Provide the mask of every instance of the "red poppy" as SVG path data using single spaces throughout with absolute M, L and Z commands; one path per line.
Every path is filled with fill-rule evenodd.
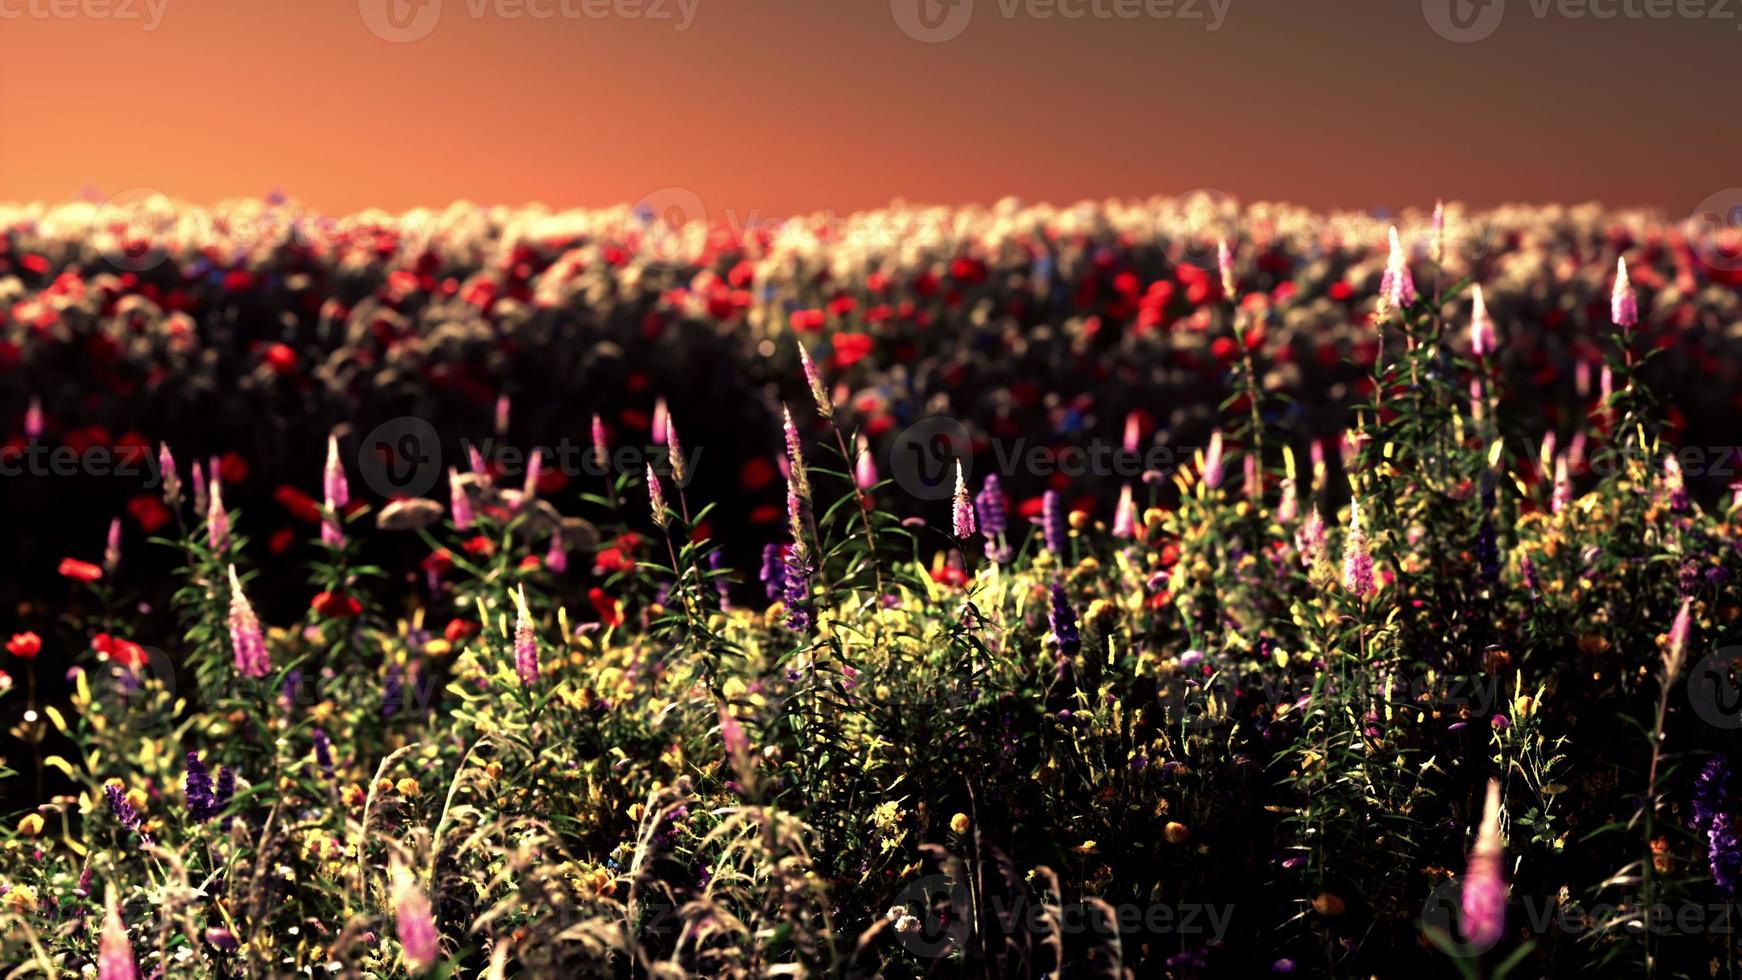
M 319 523 L 322 518 L 321 508 L 311 496 L 297 487 L 288 484 L 279 486 L 274 492 L 274 499 L 287 509 L 293 518 L 309 523 Z
M 448 623 L 444 630 L 444 636 L 451 643 L 457 644 L 481 632 L 481 625 L 477 622 L 461 618 L 454 618 Z
M 62 560 L 58 569 L 59 574 L 65 577 L 88 583 L 100 580 L 103 576 L 103 570 L 97 565 L 75 559 L 69 557 Z
M 126 505 L 127 510 L 147 535 L 155 533 L 171 521 L 174 515 L 158 496 L 150 494 L 140 494 L 131 498 Z
M 35 659 L 41 647 L 41 638 L 33 632 L 24 632 L 13 635 L 6 645 L 8 652 L 21 659 Z
M 588 596 L 589 600 L 594 607 L 602 624 L 608 627 L 620 626 L 624 620 L 620 602 L 616 599 L 607 595 L 601 588 L 595 587 L 589 590 Z
M 93 636 L 91 644 L 92 648 L 106 659 L 133 670 L 144 663 L 146 658 L 142 647 L 131 641 L 112 636 L 106 633 L 100 633 Z
M 282 555 L 289 551 L 294 545 L 296 540 L 296 533 L 291 527 L 282 527 L 272 533 L 268 540 L 268 548 L 273 555 Z
M 346 619 L 360 614 L 362 607 L 358 599 L 341 592 L 323 591 L 315 596 L 311 605 L 316 613 L 330 619 Z
M 280 375 L 286 375 L 296 370 L 297 354 L 291 347 L 282 343 L 275 343 L 268 346 L 263 355 L 265 363 L 276 373 Z
M 835 364 L 839 367 L 847 367 L 858 362 L 870 354 L 875 342 L 868 334 L 842 332 L 833 338 Z
M 468 554 L 476 556 L 488 556 L 494 553 L 495 543 L 489 538 L 483 535 L 475 535 L 464 542 L 462 547 Z

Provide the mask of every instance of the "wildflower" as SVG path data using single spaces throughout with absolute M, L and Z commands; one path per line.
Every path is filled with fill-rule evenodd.
M 665 397 L 658 397 L 656 401 L 651 424 L 651 439 L 656 444 L 665 444 L 667 440 L 667 431 L 669 420 L 669 411 Z
M 781 545 L 771 543 L 764 546 L 762 567 L 758 578 L 764 585 L 767 596 L 771 602 L 777 599 L 784 593 L 786 571 Z
M 112 883 L 107 886 L 105 905 L 106 911 L 99 945 L 98 968 L 98 980 L 137 980 L 138 974 L 132 949 L 120 911 L 120 905 L 115 887 Z
M 1224 476 L 1223 445 L 1223 436 L 1221 430 L 1217 429 L 1212 434 L 1208 445 L 1204 452 L 1201 470 L 1202 482 L 1211 489 L 1219 488 Z
M 332 755 L 330 738 L 321 728 L 314 728 L 311 733 L 314 755 L 316 761 L 326 778 L 331 778 L 334 772 L 334 760 Z
M 439 957 L 439 938 L 429 898 L 418 885 L 416 879 L 403 863 L 395 860 L 392 870 L 392 891 L 397 934 L 407 966 L 414 972 L 422 972 L 434 966 Z
M 543 460 L 542 453 L 535 449 L 529 454 L 520 499 L 518 503 L 518 507 L 525 507 L 531 504 L 537 497 L 539 483 L 543 473 Z
M 217 812 L 221 813 L 227 809 L 233 798 L 235 789 L 235 774 L 231 769 L 225 767 L 220 769 L 215 792 L 215 804 Z M 224 816 L 220 823 L 221 829 L 227 833 L 230 828 L 231 816 Z
M 802 512 L 803 502 L 794 483 L 789 481 L 788 506 L 793 544 L 784 566 L 784 579 L 782 597 L 788 613 L 787 627 L 795 632 L 808 633 L 814 625 L 814 618 L 810 606 L 810 558 L 803 534 L 804 521 Z
M 1232 255 L 1226 239 L 1218 239 L 1218 267 L 1222 289 L 1225 296 L 1231 300 L 1236 298 L 1235 282 Z
M 1504 928 L 1506 897 L 1506 885 L 1503 874 L 1503 849 L 1500 826 L 1500 803 L 1501 787 L 1499 781 L 1491 779 L 1488 784 L 1483 818 L 1475 844 L 1469 855 L 1466 874 L 1462 885 L 1460 926 L 1465 938 L 1472 943 L 1485 948 L 1498 941 Z
M 214 469 L 210 483 L 206 525 L 208 544 L 213 551 L 222 551 L 227 541 L 229 529 L 229 519 L 222 500 L 222 482 Z
M 1564 454 L 1555 457 L 1554 472 L 1554 479 L 1551 500 L 1551 512 L 1559 514 L 1572 502 L 1572 487 L 1568 471 L 1567 461 Z
M 652 517 L 656 525 L 663 530 L 667 527 L 669 520 L 666 503 L 659 480 L 653 469 L 652 464 L 647 464 L 646 473 Z
M 343 546 L 344 541 L 342 528 L 339 522 L 340 514 L 350 501 L 347 480 L 340 458 L 337 437 L 329 434 L 327 459 L 323 473 L 323 489 L 325 509 L 322 520 L 321 537 L 324 544 L 333 547 Z
M 1727 897 L 1734 898 L 1742 884 L 1742 841 L 1738 837 L 1732 801 L 1734 790 L 1732 773 L 1727 758 L 1715 755 L 1702 768 L 1697 777 L 1691 803 L 1693 829 L 1706 838 L 1709 865 L 1713 881 Z
M 34 659 L 38 654 L 41 648 L 42 642 L 38 634 L 29 631 L 12 635 L 6 646 L 7 651 L 19 659 Z
M 190 751 L 186 753 L 186 775 L 184 779 L 184 794 L 190 818 L 199 823 L 206 823 L 217 814 L 218 808 L 209 771 L 196 752 Z
M 1135 456 L 1140 452 L 1142 440 L 1142 418 L 1136 410 L 1127 413 L 1124 425 L 1122 444 L 1125 453 Z
M 1417 293 L 1396 226 L 1392 226 L 1389 231 L 1389 244 L 1390 250 L 1387 267 L 1381 281 L 1381 297 L 1382 307 L 1401 309 L 1408 307 L 1416 301 Z
M 121 558 L 122 536 L 122 527 L 120 517 L 113 518 L 108 530 L 104 555 L 104 572 L 112 578 L 118 569 Z
M 26 838 L 39 836 L 44 829 L 45 821 L 41 814 L 33 812 L 27 814 L 20 819 L 17 825 L 17 833 Z
M 162 482 L 164 501 L 172 509 L 180 506 L 182 488 L 174 458 L 166 443 L 160 443 L 158 458 L 159 475 Z
M 1116 508 L 1112 531 L 1114 537 L 1128 539 L 1135 537 L 1136 514 L 1132 487 L 1128 484 L 1122 487 L 1118 504 Z
M 1191 830 L 1185 825 L 1175 821 L 1169 821 L 1164 825 L 1163 834 L 1168 843 L 1176 845 L 1187 843 L 1191 838 Z
M 1055 581 L 1052 585 L 1050 593 L 1049 622 L 1061 659 L 1072 659 L 1079 653 L 1081 640 L 1075 612 L 1070 605 L 1064 589 L 1061 584 Z
M 602 473 L 610 473 L 610 456 L 609 445 L 605 428 L 600 415 L 596 413 L 592 416 L 591 425 L 591 440 L 596 462 Z
M 208 510 L 209 500 L 207 481 L 201 464 L 196 461 L 192 466 L 193 503 L 196 514 L 204 513 Z
M 494 429 L 497 437 L 505 437 L 509 428 L 511 409 L 511 402 L 509 394 L 501 393 L 496 401 L 494 415 Z
M 1684 597 L 1673 621 L 1663 656 L 1665 675 L 1664 682 L 1669 684 L 1679 673 L 1685 656 L 1691 628 L 1691 598 Z
M 1490 584 L 1498 580 L 1500 558 L 1496 530 L 1490 515 L 1484 515 L 1479 525 L 1476 546 L 1476 558 L 1483 580 Z
M 1003 538 L 1009 524 L 1003 493 L 996 475 L 989 473 L 974 501 L 978 529 L 986 539 L 986 554 L 989 560 L 998 563 L 1009 561 L 1013 551 Z
M 1060 558 L 1064 557 L 1068 536 L 1067 519 L 1060 496 L 1057 491 L 1048 489 L 1043 496 L 1042 517 L 1043 538 L 1048 551 Z
M 1611 297 L 1612 320 L 1616 325 L 1625 329 L 1637 325 L 1638 315 L 1637 300 L 1629 278 L 1625 257 L 1618 257 L 1616 274 Z
M 791 482 L 798 492 L 800 497 L 807 502 L 811 500 L 811 488 L 803 455 L 800 437 L 789 408 L 783 405 L 783 430 L 790 464 Z
M 32 396 L 28 403 L 24 419 L 24 428 L 26 439 L 30 441 L 34 441 L 40 438 L 44 431 L 44 415 L 39 397 Z
M 969 817 L 965 813 L 957 812 L 951 817 L 949 825 L 952 832 L 959 834 L 965 833 L 969 827 L 970 823 Z
M 122 783 L 118 779 L 105 783 L 104 790 L 105 798 L 112 814 L 123 828 L 139 835 L 143 843 L 150 843 L 150 837 L 143 829 L 143 821 L 124 790 Z
M 311 609 L 323 618 L 340 620 L 352 618 L 360 614 L 362 610 L 361 602 L 356 598 L 344 592 L 324 591 L 317 594 L 311 601 Z
M 515 667 L 523 686 L 530 687 L 536 683 L 539 677 L 539 663 L 536 638 L 525 596 L 523 585 L 515 595 L 517 614 L 514 636 Z
M 874 488 L 878 481 L 877 469 L 865 436 L 861 434 L 856 438 L 855 453 L 854 480 L 856 487 L 862 491 L 868 491 Z
M 237 670 L 243 677 L 258 678 L 267 676 L 271 670 L 269 657 L 260 623 L 244 592 L 234 564 L 228 568 L 230 591 L 230 604 L 228 622 Z
M 475 515 L 464 483 L 460 475 L 455 469 L 450 467 L 449 472 L 450 508 L 455 529 L 461 531 L 470 530 L 475 520 Z
M 1535 565 L 1528 556 L 1522 556 L 1520 560 L 1520 572 L 1527 590 L 1531 593 L 1533 600 L 1537 597 L 1539 589 L 1539 581 Z
M 1283 478 L 1280 489 L 1280 497 L 1275 516 L 1277 522 L 1285 525 L 1293 522 L 1298 515 L 1299 497 L 1295 476 L 1290 475 Z
M 615 627 L 623 624 L 624 618 L 620 601 L 608 595 L 602 588 L 594 587 L 588 590 L 588 599 L 599 618 L 600 624 L 606 627 Z
M 545 559 L 545 565 L 555 574 L 560 575 L 566 573 L 568 566 L 568 554 L 560 527 L 553 531 Z
M 1351 523 L 1344 545 L 1344 587 L 1360 599 L 1376 591 L 1373 573 L 1373 560 L 1369 551 L 1367 536 L 1361 525 L 1358 501 L 1351 501 Z
M 1472 353 L 1479 358 L 1495 352 L 1497 345 L 1495 327 L 1486 305 L 1482 288 L 1480 284 L 1473 286 L 1473 303 L 1470 326 L 1470 340 Z
M 1664 456 L 1664 481 L 1671 510 L 1684 513 L 1689 507 L 1689 497 L 1680 463 L 1674 454 Z
M 832 419 L 834 411 L 832 401 L 829 397 L 817 369 L 803 343 L 797 343 L 804 374 L 820 415 L 826 419 Z
M 958 458 L 956 468 L 956 483 L 954 492 L 952 513 L 954 534 L 959 539 L 965 540 L 974 534 L 976 528 L 974 508 L 967 487 L 962 463 Z
M 58 567 L 58 572 L 61 576 L 78 581 L 89 583 L 99 581 L 103 576 L 103 571 L 99 566 L 68 557 L 62 560 Z

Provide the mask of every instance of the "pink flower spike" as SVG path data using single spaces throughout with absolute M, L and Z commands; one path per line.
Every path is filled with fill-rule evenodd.
M 1473 289 L 1473 303 L 1470 327 L 1471 352 L 1478 357 L 1484 357 L 1494 352 L 1497 345 L 1494 324 L 1486 306 L 1484 294 L 1481 285 L 1476 285 Z
M 329 435 L 328 453 L 323 476 L 323 489 L 326 514 L 322 518 L 322 542 L 335 548 L 345 543 L 339 516 L 349 502 L 348 485 L 340 457 L 337 436 Z
M 270 675 L 271 666 L 261 625 L 244 592 L 234 565 L 230 565 L 228 571 L 230 591 L 230 604 L 228 621 L 237 672 L 245 677 L 257 679 Z
M 134 956 L 120 912 L 120 904 L 114 885 L 109 883 L 106 891 L 105 916 L 100 939 L 98 963 L 98 980 L 137 980 L 138 974 Z
M 596 413 L 592 416 L 591 427 L 591 436 L 596 462 L 601 471 L 608 474 L 610 467 L 610 451 L 606 431 L 600 415 Z
M 1122 487 L 1121 494 L 1116 510 L 1112 531 L 1114 537 L 1128 539 L 1135 537 L 1136 514 L 1132 487 L 1128 484 Z
M 866 437 L 861 433 L 856 440 L 856 459 L 854 471 L 855 485 L 862 491 L 869 491 L 878 483 L 878 473 Z
M 27 440 L 33 441 L 39 439 L 44 431 L 44 418 L 41 403 L 38 397 L 33 396 L 28 403 L 24 419 L 24 429 Z
M 456 530 L 464 531 L 471 528 L 475 519 L 474 511 L 463 481 L 456 469 L 449 467 L 450 508 L 451 517 Z
M 1500 830 L 1500 782 L 1491 779 L 1488 784 L 1482 821 L 1475 844 L 1469 855 L 1460 902 L 1460 928 L 1466 941 L 1486 950 L 1500 940 L 1504 928 L 1507 886 L 1504 877 L 1503 859 L 1504 853 Z
M 1201 475 L 1204 484 L 1211 489 L 1219 488 L 1224 476 L 1223 451 L 1223 436 L 1221 430 L 1217 429 L 1212 433 L 1208 446 L 1204 452 Z
M 1612 319 L 1615 324 L 1623 328 L 1629 328 L 1637 324 L 1638 316 L 1637 299 L 1630 282 L 1625 257 L 1619 257 L 1617 261 L 1617 271 L 1612 294 Z
M 965 540 L 973 535 L 976 530 L 975 513 L 967 486 L 962 462 L 958 459 L 956 465 L 956 481 L 953 502 L 953 528 L 956 538 Z

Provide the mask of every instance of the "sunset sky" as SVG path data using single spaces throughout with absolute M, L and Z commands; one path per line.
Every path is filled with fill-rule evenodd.
M 978 0 L 958 37 L 928 44 L 904 34 L 900 8 L 922 0 L 615 0 L 498 0 L 208 0 L 0 0 L 0 200 L 58 200 L 147 188 L 203 203 L 281 189 L 322 210 L 439 205 L 458 199 L 504 204 L 601 205 L 639 199 L 662 187 L 688 188 L 713 211 L 850 210 L 906 199 L 926 203 L 986 202 L 1007 194 L 1057 202 L 1217 188 L 1247 199 L 1278 199 L 1323 207 L 1400 208 L 1442 197 L 1472 202 L 1597 200 L 1684 213 L 1715 191 L 1742 184 L 1742 128 L 1733 123 L 1735 66 L 1742 57 L 1739 20 L 1571 17 L 1515 0 L 1489 38 L 1465 45 L 1439 37 L 1418 0 L 1219 0 L 1221 23 L 1207 0 L 1177 0 L 1171 17 L 1095 17 L 1095 11 L 1144 10 L 1141 0 Z M 412 24 L 424 37 L 400 43 L 379 37 L 370 24 Z M 1076 20 L 1040 16 L 1058 6 L 1089 13 Z M 390 1 L 407 20 L 384 21 Z

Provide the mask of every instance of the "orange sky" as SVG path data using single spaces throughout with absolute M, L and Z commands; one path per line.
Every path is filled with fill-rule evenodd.
M 1133 0 L 980 0 L 960 37 L 930 45 L 904 35 L 888 0 L 688 0 L 694 20 L 678 31 L 679 0 L 445 0 L 426 37 L 396 44 L 373 34 L 364 17 L 389 0 L 0 0 L 0 200 L 59 199 L 145 187 L 201 202 L 282 189 L 323 210 L 436 205 L 458 200 L 602 206 L 675 186 L 693 190 L 713 213 L 863 208 L 901 197 L 930 204 L 990 200 L 1005 194 L 1061 202 L 1215 187 L 1248 199 L 1284 199 L 1317 206 L 1401 208 L 1443 197 L 1478 202 L 1600 199 L 1685 212 L 1713 191 L 1742 184 L 1742 128 L 1734 124 L 1734 67 L 1742 57 L 1739 21 L 1537 18 L 1518 0 L 1490 39 L 1455 45 L 1432 32 L 1418 0 L 1230 0 L 1219 30 L 1206 31 L 1210 0 L 1182 0 L 1204 19 L 1040 19 L 1047 7 Z M 584 16 L 584 4 L 658 3 L 671 19 Z

